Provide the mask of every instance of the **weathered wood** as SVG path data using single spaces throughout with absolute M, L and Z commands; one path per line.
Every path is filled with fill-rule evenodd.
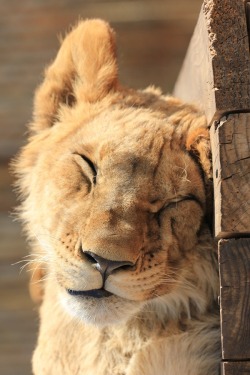
M 190 44 L 182 69 L 174 89 L 174 94 L 184 100 L 198 104 L 205 113 L 209 123 L 213 123 L 211 131 L 211 136 L 214 176 L 215 208 L 215 235 L 220 238 L 237 237 L 250 234 L 250 131 L 250 92 L 250 61 L 248 32 L 250 21 L 249 17 L 247 30 L 246 7 L 249 13 L 249 6 L 245 7 L 245 0 L 204 0 L 199 19 Z M 224 240 L 220 243 L 219 254 L 220 258 L 221 308 L 222 359 L 231 361 L 250 360 L 250 239 Z M 245 362 L 222 363 L 223 375 L 250 374 L 250 369 L 249 363 Z
M 211 128 L 211 138 L 213 162 L 214 182 L 215 212 L 215 235 L 220 238 L 233 237 L 242 234 L 250 234 L 250 135 L 250 113 L 241 113 L 239 114 L 232 114 L 223 118 L 218 122 L 214 122 Z
M 249 45 L 250 47 L 250 37 L 249 39 L 250 31 L 250 0 L 247 0 L 245 5 L 246 9 L 246 15 L 247 27 L 248 33 Z
M 244 0 L 205 0 L 202 7 L 198 22 L 196 27 L 181 71 L 174 90 L 174 94 L 184 100 L 195 102 L 205 111 L 208 121 L 220 118 L 222 114 L 238 110 L 250 110 L 250 58 L 249 53 L 248 38 Z
M 249 375 L 250 373 L 250 362 L 223 362 L 222 364 L 222 368 L 221 375 Z
M 228 360 L 250 360 L 250 318 L 249 314 L 250 308 L 250 239 L 239 239 L 221 240 L 219 244 L 219 254 L 220 282 L 221 286 L 220 291 L 221 321 L 222 345 L 222 358 Z

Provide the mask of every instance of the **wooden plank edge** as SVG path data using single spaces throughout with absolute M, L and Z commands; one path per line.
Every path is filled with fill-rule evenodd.
M 250 112 L 237 112 L 229 113 L 218 121 L 214 121 L 210 129 L 211 147 L 212 151 L 213 167 L 214 197 L 214 230 L 216 238 L 238 238 L 250 236 L 250 197 L 246 197 L 248 189 L 250 169 L 249 165 L 250 155 L 250 145 L 248 141 L 250 133 L 250 129 L 248 125 L 250 121 Z M 236 192 L 230 192 L 230 196 L 225 194 L 225 186 L 230 185 Z M 227 153 L 230 148 L 234 148 L 234 154 L 230 160 Z M 233 181 L 228 180 L 231 173 L 233 177 Z M 222 140 L 222 129 L 224 134 Z M 236 220 L 240 217 L 240 222 Z
M 221 363 L 221 375 L 249 375 L 250 373 L 250 360 L 248 361 L 235 361 L 237 362 L 226 361 Z
M 249 111 L 250 107 L 250 58 L 248 42 L 248 34 L 246 12 L 244 0 L 204 0 L 198 21 L 188 48 L 185 59 L 174 89 L 174 95 L 185 101 L 195 104 L 205 112 L 208 122 L 209 123 L 222 117 L 227 113 L 237 111 Z M 237 24 L 234 19 L 238 20 Z

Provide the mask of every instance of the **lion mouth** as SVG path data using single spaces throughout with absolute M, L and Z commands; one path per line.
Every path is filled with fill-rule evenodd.
M 72 296 L 83 296 L 97 298 L 103 298 L 108 297 L 114 295 L 110 292 L 109 292 L 103 288 L 99 288 L 101 289 L 95 289 L 84 291 L 79 291 L 68 289 L 67 290 L 68 293 Z

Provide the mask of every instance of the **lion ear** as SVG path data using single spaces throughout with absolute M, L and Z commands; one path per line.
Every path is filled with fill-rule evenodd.
M 186 142 L 186 149 L 195 157 L 202 168 L 206 177 L 206 179 L 212 179 L 212 171 L 211 150 L 209 133 L 208 129 L 203 128 L 199 128 L 190 132 L 187 137 Z
M 94 19 L 80 22 L 66 37 L 63 42 L 55 60 L 46 70 L 44 80 L 36 92 L 34 106 L 34 120 L 31 126 L 32 130 L 38 131 L 52 126 L 57 119 L 59 110 L 61 106 L 72 106 L 79 102 L 95 102 L 101 99 L 107 95 L 109 91 L 116 88 L 118 79 L 118 72 L 116 54 L 115 34 L 108 24 L 102 20 Z

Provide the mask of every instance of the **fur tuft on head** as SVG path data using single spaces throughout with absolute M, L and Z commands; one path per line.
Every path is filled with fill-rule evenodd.
M 36 132 L 52 126 L 56 121 L 61 106 L 73 106 L 77 102 L 95 102 L 102 99 L 111 90 L 117 86 L 118 74 L 116 55 L 116 50 L 115 35 L 108 23 L 98 19 L 93 19 L 81 22 L 66 36 L 55 60 L 45 72 L 45 79 L 38 89 L 35 96 L 34 111 L 34 119 L 31 129 Z
M 186 142 L 186 144 L 187 150 L 193 153 L 197 156 L 200 163 L 204 171 L 206 176 L 208 179 L 212 179 L 212 173 L 211 150 L 209 133 L 208 129 L 202 128 L 198 128 L 189 133 Z

